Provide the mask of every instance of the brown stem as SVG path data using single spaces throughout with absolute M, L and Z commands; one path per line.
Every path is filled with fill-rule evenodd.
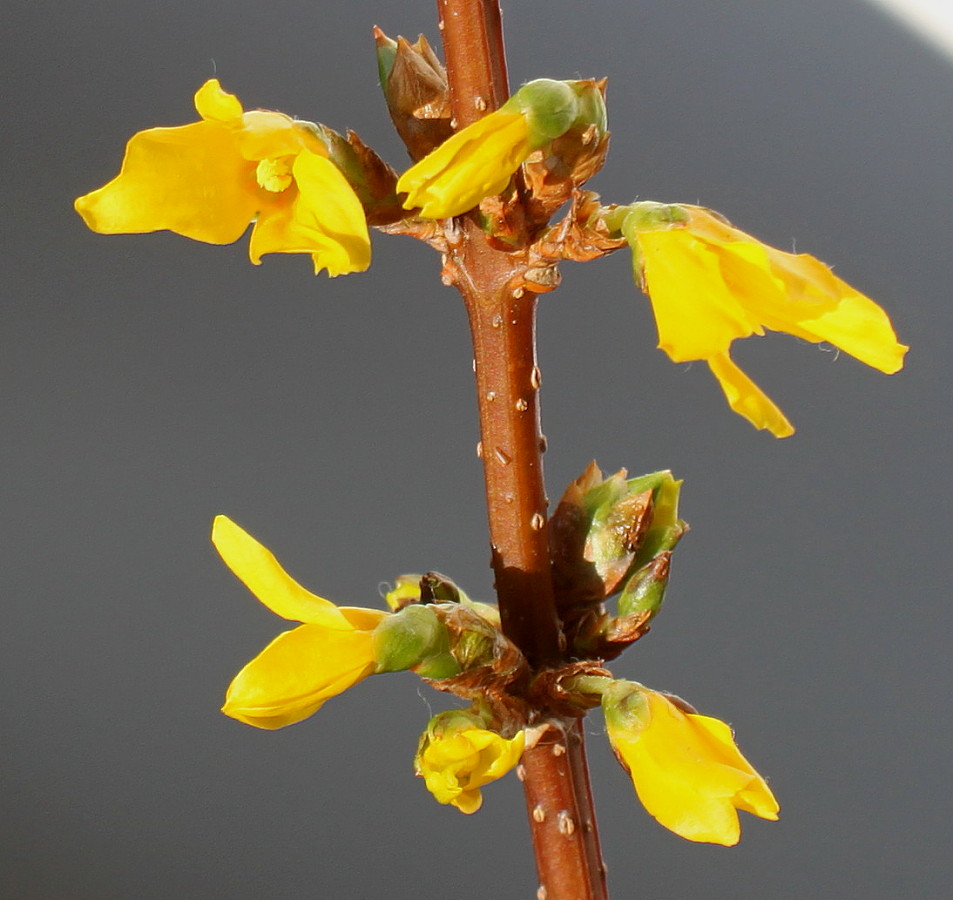
M 462 128 L 481 118 L 485 113 L 496 109 L 509 97 L 500 7 L 498 0 L 437 0 L 440 27 L 442 34 L 451 100 L 451 109 L 455 127 Z
M 507 255 L 490 249 L 474 226 L 466 221 L 464 229 L 466 247 L 460 265 L 467 277 L 464 293 L 473 342 L 481 437 L 480 449 L 484 470 L 493 565 L 504 633 L 522 650 L 532 666 L 559 663 L 560 635 L 551 581 L 547 524 L 547 500 L 543 483 L 538 399 L 540 378 L 535 356 L 535 324 L 536 296 L 527 292 L 516 298 L 506 283 L 509 270 Z
M 524 752 L 519 773 L 523 782 L 528 814 L 540 876 L 539 900 L 606 900 L 605 868 L 601 856 L 585 757 L 581 719 L 571 721 L 554 721 L 533 748 Z
M 472 219 L 462 217 L 446 228 L 448 241 L 445 278 L 456 285 L 464 299 L 472 336 L 492 558 L 503 631 L 523 652 L 533 670 L 557 666 L 564 661 L 564 649 L 553 593 L 548 542 L 547 502 L 542 471 L 543 438 L 540 429 L 538 396 L 540 381 L 535 342 L 536 295 L 525 289 L 527 263 L 521 255 L 494 249 Z M 547 900 L 604 900 L 607 896 L 585 756 L 581 722 L 561 719 L 539 709 L 540 720 L 549 723 L 537 744 L 525 753 L 521 768 L 540 885 L 538 896 Z M 498 0 L 438 0 L 455 126 L 463 127 L 500 105 L 508 96 Z

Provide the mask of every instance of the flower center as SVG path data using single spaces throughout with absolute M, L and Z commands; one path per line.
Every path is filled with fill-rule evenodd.
M 256 178 L 259 185 L 265 190 L 276 193 L 284 192 L 292 183 L 293 179 L 291 169 L 294 157 L 290 156 L 267 158 L 261 160 L 256 169 Z

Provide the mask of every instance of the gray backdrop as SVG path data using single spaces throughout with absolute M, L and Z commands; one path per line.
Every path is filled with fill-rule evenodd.
M 3 126 L 2 579 L 3 772 L 0 895 L 21 900 L 220 898 L 532 898 L 536 887 L 516 779 L 487 788 L 484 810 L 471 818 L 435 804 L 410 769 L 415 741 L 431 710 L 449 705 L 409 675 L 371 679 L 297 727 L 264 734 L 218 714 L 227 681 L 282 625 L 225 570 L 206 539 L 212 514 L 226 512 L 263 540 L 307 586 L 344 604 L 377 605 L 379 583 L 405 571 L 439 569 L 486 598 L 491 588 L 466 322 L 455 292 L 438 284 L 435 254 L 411 240 L 376 236 L 372 271 L 343 279 L 314 278 L 304 257 L 269 257 L 259 269 L 247 264 L 246 241 L 219 249 L 169 235 L 102 237 L 85 231 L 70 201 L 115 175 L 126 138 L 143 127 L 192 121 L 192 92 L 214 74 L 244 102 L 355 129 L 398 167 L 406 161 L 378 95 L 370 28 L 437 39 L 432 3 L 199 0 L 65 2 L 7 0 L 1 42 Z M 783 807 L 777 825 L 745 817 L 743 843 L 733 850 L 688 844 L 662 830 L 642 810 L 606 747 L 599 717 L 589 719 L 595 786 L 614 898 L 936 898 L 948 896 L 950 775 L 949 374 L 953 65 L 859 0 L 524 1 L 506 4 L 511 78 L 610 76 L 611 161 L 591 185 L 608 199 L 703 202 L 773 244 L 815 253 L 887 307 L 911 352 L 906 372 L 890 379 L 837 354 L 777 334 L 738 346 L 737 358 L 793 418 L 799 434 L 779 443 L 729 413 L 704 365 L 674 366 L 657 350 L 649 306 L 631 285 L 626 257 L 564 268 L 564 288 L 542 299 L 540 334 L 548 481 L 552 497 L 591 460 L 637 473 L 668 466 L 684 479 L 683 512 L 694 528 L 679 550 L 667 608 L 650 635 L 615 665 L 616 673 L 676 692 L 734 725 L 745 753 L 770 779 Z

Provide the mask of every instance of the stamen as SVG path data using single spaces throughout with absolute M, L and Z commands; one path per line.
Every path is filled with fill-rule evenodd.
M 294 158 L 292 156 L 261 159 L 256 170 L 256 178 L 259 185 L 270 192 L 279 193 L 287 189 L 293 182 L 291 167 Z

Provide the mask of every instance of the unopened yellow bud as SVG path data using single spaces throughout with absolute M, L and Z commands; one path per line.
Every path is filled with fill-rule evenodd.
M 482 804 L 481 787 L 503 776 L 518 763 L 524 747 L 525 734 L 522 730 L 509 740 L 487 728 L 483 719 L 472 711 L 454 710 L 442 713 L 432 718 L 420 741 L 415 761 L 416 774 L 425 779 L 426 786 L 438 802 L 452 805 L 467 814 L 475 813 Z

